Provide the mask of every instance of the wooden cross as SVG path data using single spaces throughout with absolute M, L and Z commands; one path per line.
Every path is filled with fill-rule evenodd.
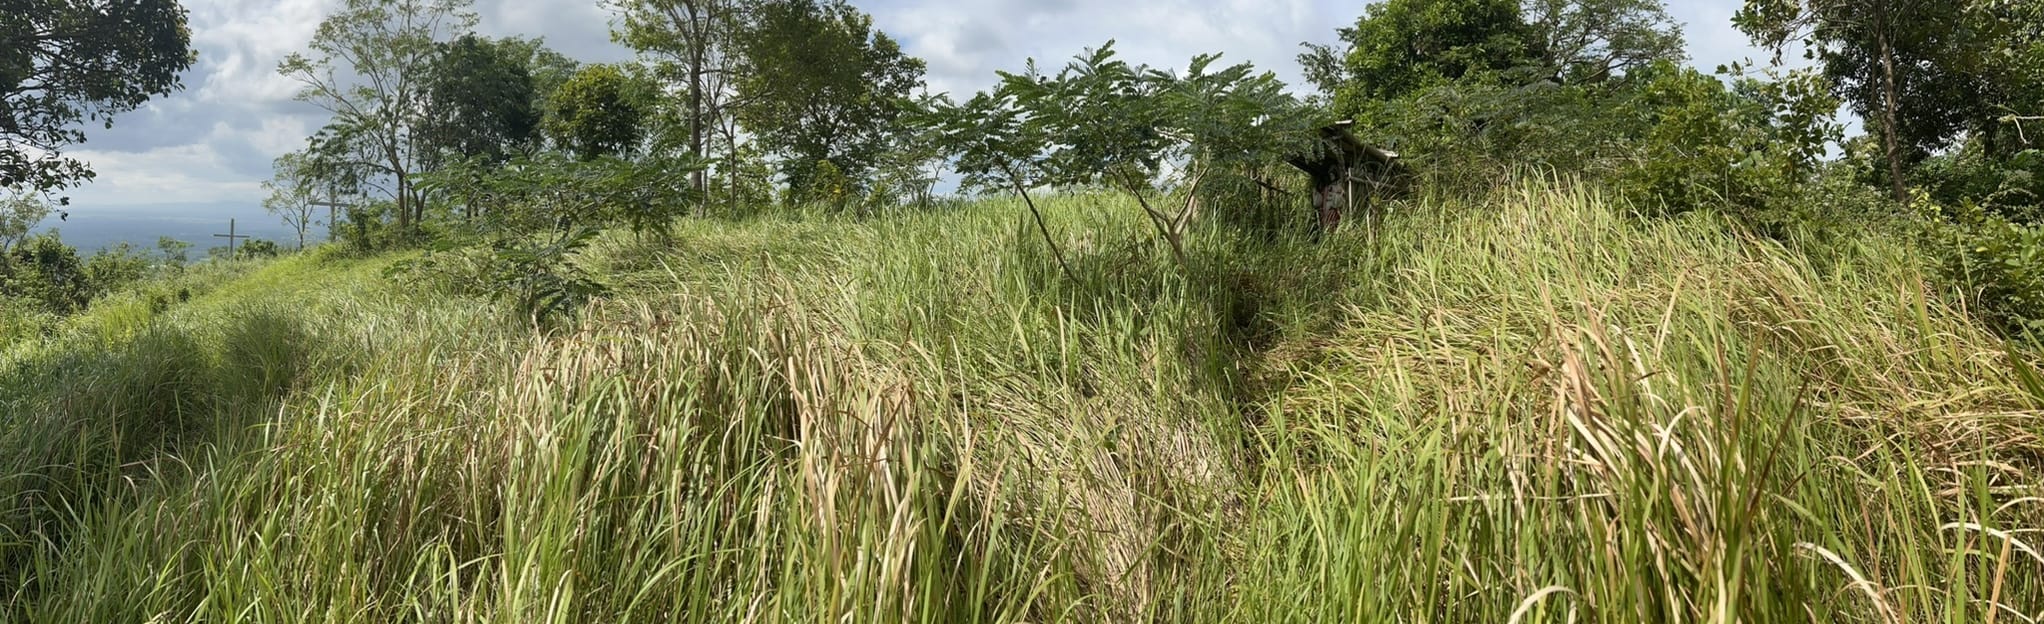
M 333 197 L 330 193 L 328 201 L 310 201 L 307 205 L 318 207 L 328 207 L 329 213 L 326 223 L 328 230 L 328 236 L 329 242 L 335 241 L 336 224 L 335 220 L 336 216 L 336 209 L 349 207 L 349 205 L 335 201 L 333 201 Z
M 230 226 L 229 233 L 225 234 L 214 234 L 213 237 L 218 237 L 227 238 L 229 242 L 229 249 L 228 258 L 234 258 L 235 245 L 236 239 L 251 238 L 246 235 L 239 235 L 235 234 L 235 220 L 230 218 Z

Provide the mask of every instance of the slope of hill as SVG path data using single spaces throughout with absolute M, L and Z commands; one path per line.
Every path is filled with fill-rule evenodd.
M 160 311 L 143 299 L 103 303 L 56 339 L 7 347 L 0 370 L 0 615 L 19 621 L 763 621 L 1299 621 L 2025 621 L 2044 618 L 2044 389 L 2008 347 L 1939 294 L 1907 243 L 1867 233 L 1804 252 L 1736 235 L 1711 216 L 1642 223 L 1585 191 L 1527 184 L 1472 204 L 1416 202 L 1374 237 L 1350 231 L 1321 240 L 1199 232 L 1189 274 L 1152 243 L 1134 208 L 1113 197 L 1064 196 L 1050 210 L 1079 280 L 1064 281 L 1018 205 L 994 201 L 951 212 L 870 220 L 792 219 L 683 223 L 671 241 L 607 234 L 584 259 L 617 293 L 588 307 L 574 326 L 535 334 L 486 301 L 383 278 L 394 257 L 302 256 L 193 283 L 193 300 Z

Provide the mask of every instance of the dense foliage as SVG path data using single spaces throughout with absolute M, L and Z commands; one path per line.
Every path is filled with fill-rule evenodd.
M 649 95 L 645 86 L 616 65 L 594 65 L 581 69 L 559 87 L 550 98 L 544 128 L 556 145 L 583 160 L 594 160 L 600 157 L 630 155 L 636 150 L 642 138 L 646 118 L 645 103 Z
M 446 158 L 480 158 L 496 162 L 537 146 L 542 105 L 532 74 L 532 55 L 526 43 L 518 39 L 492 40 L 469 34 L 440 45 L 437 58 L 428 72 L 423 100 L 428 113 L 417 133 L 427 153 L 425 167 L 433 168 Z
M 878 165 L 884 152 L 893 145 L 896 123 L 914 89 L 921 86 L 926 63 L 903 52 L 899 43 L 873 26 L 872 18 L 843 0 L 772 0 L 761 3 L 741 35 L 737 118 L 767 152 L 780 158 L 778 167 L 788 187 L 804 198 L 814 197 L 819 168 L 826 160 L 853 182 L 863 184 Z
M 0 191 L 53 191 L 91 179 L 94 173 L 86 163 L 62 156 L 64 149 L 86 139 L 78 124 L 89 121 L 111 126 L 114 115 L 135 109 L 151 98 L 181 89 L 180 75 L 194 60 L 185 12 L 176 0 L 9 0 L 0 11 Z

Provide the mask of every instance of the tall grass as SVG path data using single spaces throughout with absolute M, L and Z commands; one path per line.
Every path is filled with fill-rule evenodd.
M 1588 190 L 1529 182 L 1478 200 L 1420 200 L 1393 215 L 1380 236 L 1246 238 L 1217 227 L 1194 237 L 1192 271 L 1182 272 L 1120 199 L 1077 194 L 1050 202 L 1051 223 L 1079 278 L 1066 281 L 1018 207 L 1004 202 L 859 222 L 815 216 L 679 224 L 673 239 L 608 235 L 582 260 L 617 291 L 568 328 L 538 335 L 481 301 L 397 289 L 376 275 L 388 261 L 287 260 L 150 318 L 9 348 L 0 396 L 0 618 L 27 621 L 773 621 L 777 622 L 1264 621 L 2033 621 L 2044 617 L 2044 424 L 2006 345 L 1943 300 L 1906 244 L 1870 233 L 1829 242 L 1819 267 L 1801 249 L 1741 237 L 1712 216 L 1639 222 Z

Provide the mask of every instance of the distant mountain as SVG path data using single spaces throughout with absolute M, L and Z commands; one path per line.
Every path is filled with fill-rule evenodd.
M 212 235 L 228 233 L 230 219 L 234 221 L 235 233 L 271 240 L 288 247 L 296 244 L 296 237 L 292 230 L 259 207 L 211 204 L 163 204 L 142 206 L 73 206 L 66 209 L 68 216 L 61 220 L 54 214 L 38 227 L 38 231 L 57 230 L 65 242 L 88 254 L 122 242 L 145 248 L 153 248 L 159 236 L 167 236 L 193 244 L 195 252 L 226 244 L 226 240 Z M 308 239 L 324 239 L 324 228 L 314 227 L 308 234 Z

